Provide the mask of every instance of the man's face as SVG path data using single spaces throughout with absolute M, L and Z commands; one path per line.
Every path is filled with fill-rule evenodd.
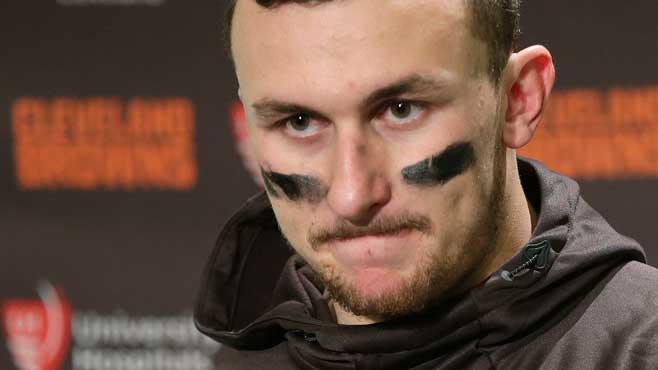
M 313 6 L 288 4 L 272 9 L 261 8 L 252 0 L 239 0 L 234 14 L 232 40 L 235 64 L 251 138 L 280 228 L 294 249 L 314 268 L 335 300 L 358 315 L 393 317 L 418 311 L 477 280 L 494 244 L 505 174 L 504 151 L 500 145 L 501 103 L 484 67 L 485 47 L 468 32 L 468 15 L 463 0 L 360 0 L 334 1 Z

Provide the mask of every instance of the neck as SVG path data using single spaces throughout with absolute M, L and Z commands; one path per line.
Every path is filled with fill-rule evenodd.
M 538 216 L 536 212 L 526 197 L 522 187 L 518 170 L 516 155 L 514 151 L 508 149 L 506 164 L 506 184 L 504 193 L 503 206 L 498 236 L 494 250 L 488 261 L 484 264 L 476 278 L 476 284 L 484 282 L 488 277 L 496 271 L 511 258 L 519 252 L 528 242 L 536 225 Z
M 344 325 L 367 325 L 376 323 L 384 321 L 383 319 L 374 317 L 364 316 L 360 316 L 356 315 L 349 311 L 345 309 L 339 304 L 335 301 L 332 300 L 329 305 L 335 317 L 337 323 Z

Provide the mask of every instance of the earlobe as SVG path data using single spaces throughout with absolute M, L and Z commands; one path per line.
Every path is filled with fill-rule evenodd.
M 523 147 L 530 141 L 543 115 L 555 78 L 555 70 L 550 52 L 542 46 L 533 46 L 512 55 L 505 70 L 503 78 L 503 88 L 507 95 L 507 107 L 503 137 L 504 142 L 509 148 L 516 149 Z

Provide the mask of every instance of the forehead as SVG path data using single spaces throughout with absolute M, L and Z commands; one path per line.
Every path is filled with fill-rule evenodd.
M 259 95 L 266 91 L 271 92 L 284 87 L 303 87 L 305 95 L 312 87 L 321 88 L 324 94 L 343 94 L 349 90 L 374 88 L 379 83 L 413 73 L 433 74 L 448 79 L 467 74 L 473 70 L 474 61 L 478 56 L 474 40 L 468 31 L 466 6 L 464 0 L 337 0 L 309 5 L 291 3 L 268 9 L 260 6 L 253 0 L 239 0 L 236 5 L 231 36 L 237 75 L 243 95 Z

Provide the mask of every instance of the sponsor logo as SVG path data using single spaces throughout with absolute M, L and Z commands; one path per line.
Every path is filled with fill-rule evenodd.
M 67 302 L 61 289 L 55 289 L 48 283 L 41 283 L 38 290 L 41 300 L 9 299 L 2 303 L 2 316 L 8 347 L 13 356 L 16 367 L 21 370 L 59 370 L 70 349 L 72 370 L 211 370 L 215 368 L 214 357 L 220 345 L 198 332 L 194 326 L 191 313 L 168 316 L 136 316 L 120 311 L 109 314 L 103 314 L 92 311 L 73 311 Z
M 46 282 L 39 284 L 38 292 L 41 300 L 7 300 L 2 306 L 2 315 L 8 347 L 13 357 L 15 365 L 22 370 L 55 370 L 59 368 L 67 353 L 70 339 L 71 319 L 71 310 L 61 290 L 55 288 Z
M 92 312 L 77 312 L 73 318 L 72 328 L 74 344 L 71 357 L 73 370 L 211 370 L 215 368 L 213 359 L 219 345 L 196 330 L 190 313 L 174 316 L 135 316 L 120 312 L 105 315 Z
M 119 98 L 105 97 L 81 98 L 60 97 L 52 99 L 33 97 L 21 97 L 14 101 L 11 108 L 15 170 L 17 185 L 22 190 L 155 190 L 183 191 L 192 189 L 196 185 L 198 168 L 196 161 L 194 107 L 192 102 L 185 98 L 135 98 L 125 101 Z

